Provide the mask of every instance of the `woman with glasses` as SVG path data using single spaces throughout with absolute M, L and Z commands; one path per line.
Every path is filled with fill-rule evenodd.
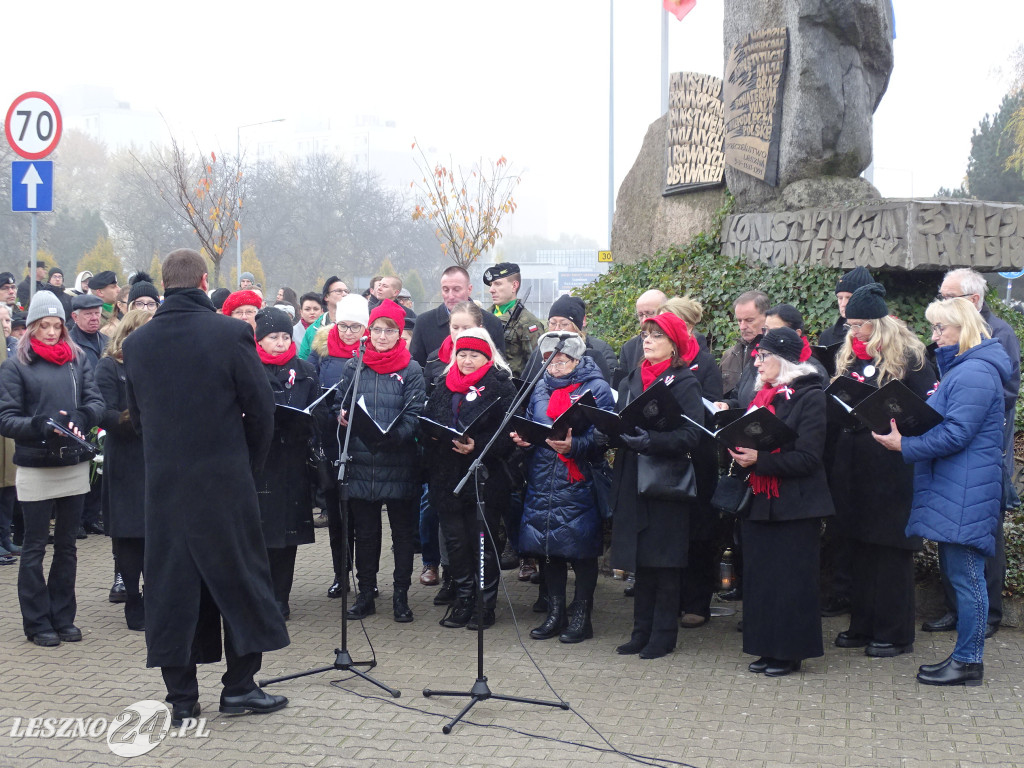
M 696 512 L 696 501 L 671 501 L 638 494 L 640 456 L 679 457 L 679 472 L 684 471 L 688 453 L 697 449 L 700 441 L 700 428 L 684 419 L 678 428 L 670 430 L 647 430 L 638 428 L 620 436 L 605 436 L 595 430 L 597 443 L 617 447 L 611 496 L 614 509 L 612 533 L 612 567 L 635 573 L 633 626 L 630 640 L 615 649 L 621 654 L 639 654 L 642 659 L 659 658 L 671 652 L 677 641 L 682 571 L 688 562 L 689 516 Z M 686 361 L 694 359 L 698 345 L 683 320 L 672 313 L 663 313 L 645 321 L 641 327 L 644 360 L 620 383 L 616 407 L 620 410 L 654 384 L 661 381 L 667 386 L 682 413 L 699 424 L 703 423 L 705 409 L 701 400 L 701 387 Z
M 128 307 L 129 311 L 137 309 L 146 311 L 152 314 L 156 311 L 160 304 L 160 295 L 154 284 L 148 280 L 140 278 L 137 275 L 131 287 L 128 298 Z
M 262 299 L 257 292 L 250 290 L 239 290 L 230 294 L 224 302 L 221 310 L 222 314 L 241 320 L 249 324 L 255 333 L 256 326 L 255 319 L 263 303 Z
M 490 534 L 484 543 L 484 582 L 481 590 L 478 577 L 479 529 L 476 514 L 476 494 L 472 481 L 457 498 L 454 490 L 484 446 L 489 442 L 515 393 L 510 371 L 485 328 L 473 327 L 460 332 L 454 343 L 452 357 L 444 376 L 438 380 L 425 409 L 425 415 L 433 421 L 460 430 L 471 423 L 474 427 L 464 440 L 438 441 L 429 439 L 423 448 L 429 477 L 429 501 L 439 518 L 448 556 L 454 600 L 439 623 L 446 627 L 487 628 L 494 624 L 498 584 L 498 560 L 495 543 L 502 513 L 509 503 L 510 483 L 503 464 L 515 447 L 507 434 L 499 438 L 482 463 L 489 470 L 484 487 L 485 518 Z M 477 590 L 482 592 L 483 614 L 477 613 Z
M 338 390 L 331 401 L 339 401 L 345 392 L 339 383 L 349 362 L 359 354 L 360 340 L 364 338 L 369 316 L 367 301 L 359 295 L 348 295 L 336 303 L 334 323 L 329 322 L 315 333 L 308 360 L 314 367 L 323 391 L 339 384 Z M 334 579 L 328 590 L 328 598 L 339 598 L 347 587 L 348 562 L 343 548 L 344 532 L 341 525 L 337 484 L 333 481 L 323 488 L 331 549 Z M 340 436 L 336 421 L 332 418 L 318 418 L 322 446 L 326 460 L 332 468 L 340 455 Z M 321 416 L 325 413 L 319 408 L 314 412 Z M 350 519 L 349 532 L 353 528 Z
M 573 433 L 572 429 L 562 440 L 547 439 L 544 445 L 532 445 L 513 432 L 512 437 L 517 445 L 529 451 L 526 494 L 519 538 L 519 549 L 542 561 L 548 600 L 548 612 L 544 621 L 529 633 L 533 639 L 547 639 L 558 636 L 562 643 L 577 643 L 594 637 L 591 618 L 598 571 L 598 558 L 603 550 L 602 522 L 595 500 L 590 463 L 601 459 L 605 448 L 596 444 L 592 427 Z M 539 341 L 539 349 L 547 361 L 546 369 L 531 395 L 526 418 L 539 423 L 551 424 L 587 391 L 592 393 L 599 408 L 614 411 L 614 397 L 593 359 L 585 357 L 585 342 L 578 336 L 570 336 L 557 354 L 551 355 L 558 343 L 557 336 L 545 334 Z M 567 605 L 567 576 L 570 563 L 575 577 L 575 594 L 572 603 Z
M 891 657 L 912 651 L 915 634 L 914 552 L 921 548 L 921 538 L 905 534 L 913 498 L 913 468 L 875 442 L 868 429 L 852 421 L 837 431 L 830 479 L 839 527 L 847 537 L 850 556 L 850 626 L 836 637 L 835 644 L 841 648 L 862 648 L 869 657 Z M 848 334 L 836 358 L 836 378 L 845 376 L 878 388 L 896 379 L 924 400 L 937 384 L 933 367 L 926 361 L 924 344 L 899 320 L 889 315 L 883 285 L 872 283 L 855 289 L 845 307 Z
M 357 392 L 368 414 L 382 429 L 391 425 L 383 444 L 370 447 L 355 430 L 350 441 L 351 463 L 348 467 L 350 506 L 355 534 L 355 559 L 358 594 L 348 613 L 348 619 L 361 619 L 375 613 L 374 596 L 381 551 L 381 510 L 385 504 L 391 529 L 394 560 L 393 587 L 393 613 L 396 622 L 411 622 L 414 616 L 408 604 L 415 547 L 418 537 L 419 500 L 421 489 L 416 437 L 419 414 L 423 411 L 425 392 L 422 371 L 411 355 L 401 334 L 406 318 L 404 309 L 390 300 L 384 300 L 369 314 L 369 338 L 362 360 Z M 355 378 L 357 361 L 351 359 L 345 367 L 339 391 L 349 391 Z M 351 414 L 342 409 L 338 422 L 345 427 Z
M 889 435 L 874 435 L 874 439 L 890 451 L 902 451 L 902 460 L 914 466 L 914 497 L 906 533 L 938 541 L 940 567 L 955 590 L 957 610 L 957 642 L 950 656 L 942 662 L 920 666 L 917 681 L 931 685 L 980 685 L 983 678 L 983 655 L 989 601 L 984 576 L 985 558 L 994 555 L 996 529 L 1002 522 L 1003 387 L 1011 378 L 1011 363 L 999 341 L 992 338 L 973 304 L 962 297 L 933 302 L 925 311 L 937 346 L 935 357 L 943 379 L 927 402 L 944 420 L 920 437 L 901 436 L 894 421 Z
M 800 360 L 804 342 L 791 328 L 770 329 L 761 340 L 754 364 L 757 371 L 756 392 L 750 408 L 766 408 L 791 428 L 797 439 L 771 452 L 731 447 L 729 452 L 738 465 L 751 470 L 747 481 L 753 493 L 750 509 L 741 521 L 745 575 L 743 629 L 743 652 L 760 657 L 749 665 L 749 671 L 775 677 L 799 671 L 803 659 L 823 656 L 819 587 L 819 543 L 822 518 L 834 514 L 822 459 L 826 430 L 826 397 L 815 369 Z
M 605 380 L 610 382 L 618 363 L 618 359 L 608 343 L 589 334 L 584 330 L 586 306 L 581 298 L 565 295 L 558 298 L 550 307 L 547 330 L 551 332 L 572 332 L 582 337 L 586 346 L 585 354 L 593 359 Z M 530 381 L 544 364 L 538 349 L 534 349 L 529 358 L 522 374 L 522 379 Z

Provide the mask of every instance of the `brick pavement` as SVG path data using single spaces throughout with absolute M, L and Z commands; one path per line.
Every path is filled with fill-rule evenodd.
M 279 684 L 270 689 L 291 698 L 288 709 L 266 716 L 227 718 L 216 713 L 222 664 L 200 667 L 201 702 L 209 731 L 208 738 L 166 738 L 144 757 L 115 757 L 103 738 L 11 738 L 15 717 L 113 717 L 134 701 L 164 696 L 159 671 L 145 669 L 143 635 L 126 630 L 121 607 L 106 602 L 111 574 L 109 539 L 94 535 L 79 543 L 78 620 L 85 641 L 44 650 L 24 640 L 16 596 L 17 566 L 0 566 L 0 766 L 191 766 L 206 763 L 225 768 L 236 766 L 576 766 L 634 765 L 621 755 L 521 735 L 506 729 L 602 747 L 600 737 L 572 712 L 498 701 L 483 702 L 447 737 L 440 728 L 464 701 L 422 697 L 422 688 L 468 690 L 476 679 L 475 632 L 438 627 L 441 610 L 429 604 L 436 590 L 415 584 L 409 597 L 417 620 L 397 625 L 390 616 L 390 579 L 381 578 L 380 612 L 365 622 L 380 664 L 371 674 L 403 692 L 396 701 L 369 684 L 334 671 Z M 915 653 L 894 659 L 870 659 L 854 650 L 837 650 L 830 642 L 846 626 L 845 617 L 826 619 L 826 657 L 805 663 L 802 673 L 775 680 L 748 673 L 735 627 L 740 615 L 718 618 L 702 629 L 681 631 L 679 648 L 666 659 L 647 661 L 615 655 L 614 646 L 628 637 L 631 606 L 618 581 L 602 577 L 598 587 L 594 640 L 574 646 L 525 638 L 524 643 L 556 690 L 619 749 L 702 768 L 792 766 L 1024 766 L 1024 632 L 1004 628 L 986 648 L 986 679 L 983 687 L 942 689 L 919 686 L 913 678 L 918 664 L 943 659 L 952 648 L 952 635 L 919 634 Z M 263 659 L 267 677 L 332 664 L 339 637 L 338 602 L 325 597 L 330 563 L 325 530 L 317 544 L 300 548 L 289 626 L 292 645 Z M 517 641 L 508 606 L 499 608 L 498 626 L 486 633 L 486 671 L 493 693 L 551 700 L 554 696 Z M 528 610 L 537 589 L 513 580 L 508 585 L 524 637 L 538 618 Z M 349 645 L 356 660 L 369 658 L 367 642 L 354 622 Z

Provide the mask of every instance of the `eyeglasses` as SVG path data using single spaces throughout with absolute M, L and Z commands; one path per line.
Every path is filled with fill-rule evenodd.
M 970 298 L 975 295 L 970 293 L 966 294 L 952 295 L 945 295 L 941 293 L 936 294 L 936 299 L 940 301 L 948 300 L 958 298 Z
M 336 288 L 329 291 L 328 292 L 329 295 L 346 295 L 351 292 L 347 289 Z
M 932 335 L 941 335 L 948 326 L 949 325 L 938 324 L 934 324 L 930 326 Z
M 871 324 L 866 321 L 859 323 L 847 323 L 843 325 L 844 330 L 848 332 L 852 330 L 854 331 L 858 331 L 866 325 Z
M 249 309 L 237 309 L 231 312 L 231 317 L 238 318 L 254 318 L 258 314 L 259 310 L 255 308 L 251 308 Z
M 657 341 L 665 338 L 665 334 L 660 332 L 642 331 L 640 335 L 641 340 L 645 340 L 650 339 Z
M 573 330 L 575 327 L 574 323 L 568 319 L 557 319 L 551 318 L 548 323 L 548 329 L 557 331 L 560 330 Z
M 573 360 L 561 360 L 559 361 L 551 362 L 547 364 L 547 369 L 558 370 L 563 370 L 573 365 L 576 362 Z
M 763 363 L 771 356 L 771 353 L 765 352 L 759 352 L 755 357 L 755 361 Z
M 398 329 L 388 328 L 372 327 L 370 329 L 370 333 L 375 336 L 392 337 L 399 333 Z
M 641 321 L 654 317 L 658 314 L 657 311 L 637 311 L 636 314 L 637 318 Z
M 158 307 L 158 303 L 154 301 L 147 301 L 137 300 L 132 303 L 132 308 L 137 309 L 150 310 L 154 310 Z
M 358 333 L 362 330 L 363 326 L 359 324 L 348 324 L 338 323 L 337 326 L 339 333 L 344 334 L 354 334 Z

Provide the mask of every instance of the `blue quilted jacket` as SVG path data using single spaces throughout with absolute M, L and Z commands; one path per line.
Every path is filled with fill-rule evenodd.
M 533 446 L 527 469 L 527 486 L 520 532 L 519 551 L 540 557 L 585 558 L 600 556 L 603 546 L 602 527 L 593 492 L 589 460 L 599 460 L 603 450 L 593 442 L 593 427 L 579 434 L 574 432 L 569 456 L 577 462 L 586 479 L 573 483 L 569 482 L 567 465 L 547 446 Z M 614 410 L 613 395 L 598 366 L 591 358 L 584 356 L 575 370 L 566 377 L 556 378 L 545 372 L 532 393 L 527 415 L 534 422 L 549 424 L 553 421 L 546 414 L 552 390 L 578 382 L 582 385 L 572 394 L 582 396 L 588 389 L 593 393 L 598 408 Z
M 918 535 L 934 541 L 969 546 L 988 556 L 994 555 L 996 526 L 1000 520 L 1003 476 L 1002 463 L 1004 405 L 1002 396 L 1004 383 L 1011 375 L 1011 362 L 997 339 L 987 339 L 959 355 L 957 346 L 940 347 L 935 351 L 942 382 L 927 403 L 945 418 L 941 424 L 918 437 L 902 437 L 902 451 L 905 462 L 915 463 L 913 506 L 906 530 L 907 536 Z

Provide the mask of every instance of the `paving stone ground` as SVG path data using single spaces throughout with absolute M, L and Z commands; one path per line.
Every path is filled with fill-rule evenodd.
M 705 768 L 794 766 L 947 767 L 1024 765 L 1024 632 L 1004 627 L 986 646 L 986 683 L 977 688 L 920 686 L 914 678 L 918 664 L 944 659 L 952 649 L 953 635 L 919 633 L 914 653 L 894 659 L 875 659 L 831 645 L 836 633 L 846 628 L 846 616 L 825 620 L 826 657 L 806 662 L 801 673 L 777 680 L 749 673 L 736 626 L 743 613 L 715 619 L 701 630 L 681 630 L 678 650 L 664 659 L 648 661 L 616 655 L 613 648 L 628 637 L 632 606 L 619 581 L 601 577 L 596 598 L 595 639 L 576 646 L 527 638 L 538 617 L 530 611 L 537 587 L 506 581 L 523 639 L 520 644 L 509 607 L 501 600 L 497 626 L 486 632 L 485 670 L 493 694 L 568 701 L 576 712 L 494 700 L 479 703 L 449 736 L 440 729 L 465 701 L 422 697 L 423 688 L 470 690 L 476 677 L 476 633 L 437 626 L 442 611 L 431 604 L 436 589 L 414 584 L 409 597 L 416 621 L 399 625 L 392 620 L 390 578 L 382 576 L 378 613 L 364 622 L 373 652 L 357 622 L 350 625 L 349 646 L 356 661 L 378 656 L 372 675 L 403 692 L 396 700 L 366 682 L 336 670 L 274 685 L 269 690 L 289 696 L 289 707 L 272 715 L 229 718 L 217 713 L 221 664 L 200 667 L 201 701 L 208 737 L 166 738 L 145 756 L 126 758 L 113 755 L 104 738 L 29 738 L 10 734 L 17 717 L 113 718 L 134 701 L 164 698 L 159 670 L 145 668 L 144 636 L 126 629 L 121 608 L 106 601 L 112 574 L 109 539 L 93 535 L 79 543 L 78 622 L 85 640 L 53 649 L 38 648 L 24 639 L 16 593 L 17 566 L 0 566 L 0 766 L 257 766 L 564 766 L 568 768 L 637 765 L 608 747 L 660 760 L 648 764 Z M 299 548 L 288 648 L 265 655 L 262 679 L 333 664 L 340 636 L 338 600 L 327 599 L 330 559 L 325 529 L 316 544 Z

